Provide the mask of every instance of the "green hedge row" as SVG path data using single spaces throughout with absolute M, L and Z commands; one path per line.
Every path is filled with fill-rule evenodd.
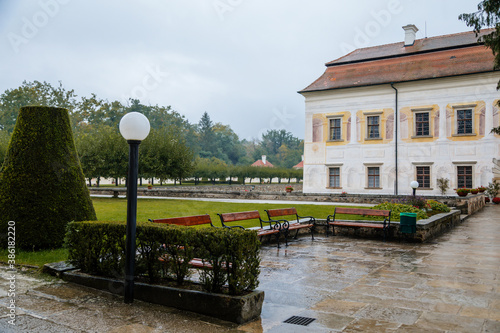
M 202 269 L 199 273 L 201 286 L 208 292 L 224 292 L 226 284 L 229 294 L 238 295 L 257 288 L 260 262 L 260 245 L 256 232 L 238 229 L 206 228 L 198 229 L 180 226 L 146 223 L 137 223 L 136 236 L 137 247 L 135 275 L 147 277 L 152 284 L 163 279 L 173 280 L 181 285 L 190 274 L 189 261 L 196 257 L 211 265 L 212 269 Z M 69 261 L 86 273 L 117 278 L 124 277 L 126 228 L 126 222 L 106 222 L 86 221 L 68 223 L 65 244 L 69 251 Z M 160 256 L 169 260 L 159 261 Z

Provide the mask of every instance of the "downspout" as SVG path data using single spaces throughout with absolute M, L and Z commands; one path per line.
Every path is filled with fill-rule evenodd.
M 395 127 L 395 183 L 394 187 L 395 191 L 395 195 L 398 195 L 398 122 L 399 124 L 398 117 L 398 90 L 394 87 L 393 83 L 390 83 L 391 87 L 395 90 L 395 117 L 394 121 Z

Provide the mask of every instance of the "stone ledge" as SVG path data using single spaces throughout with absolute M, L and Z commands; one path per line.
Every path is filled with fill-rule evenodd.
M 430 240 L 441 234 L 447 230 L 462 222 L 462 219 L 459 210 L 453 210 L 450 212 L 437 214 L 427 219 L 419 220 L 417 222 L 416 234 L 404 234 L 399 231 L 399 222 L 391 222 L 388 237 L 388 241 L 400 241 L 425 242 Z M 335 229 L 337 235 L 352 236 L 363 238 L 383 239 L 383 231 L 380 229 L 356 227 L 357 228 L 339 227 Z M 316 219 L 316 226 L 315 233 L 324 233 L 326 229 L 326 219 Z M 374 221 L 370 220 L 361 220 L 364 222 L 383 224 L 383 221 L 378 220 Z M 303 234 L 308 233 L 308 230 L 303 230 L 298 233 Z
M 234 296 L 223 294 L 207 293 L 207 292 L 135 282 L 134 287 L 135 299 L 197 313 L 240 324 L 248 322 L 260 317 L 264 298 L 264 292 L 257 290 L 242 296 Z M 63 262 L 45 264 L 43 270 L 48 273 L 59 277 L 66 281 L 78 284 L 119 295 L 123 295 L 123 287 L 124 281 L 120 280 L 86 274 Z

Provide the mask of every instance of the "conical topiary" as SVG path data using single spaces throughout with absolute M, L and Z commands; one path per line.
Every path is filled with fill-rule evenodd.
M 21 107 L 4 163 L 0 172 L 0 224 L 1 244 L 5 248 L 8 240 L 10 246 L 13 239 L 8 239 L 8 230 L 8 226 L 15 224 L 15 248 L 31 249 L 54 248 L 62 246 L 67 222 L 74 221 L 95 220 L 96 216 L 85 181 L 76 151 L 71 129 L 68 110 L 60 108 L 35 106 Z

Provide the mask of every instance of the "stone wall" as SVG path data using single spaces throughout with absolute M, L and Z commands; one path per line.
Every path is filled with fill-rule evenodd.
M 440 235 L 461 223 L 461 212 L 458 210 L 453 210 L 448 213 L 437 214 L 427 219 L 417 221 L 416 230 L 416 234 L 404 234 L 399 231 L 399 222 L 391 222 L 388 234 L 388 241 L 400 241 L 419 242 L 421 243 L 426 242 Z M 382 229 L 370 228 L 363 228 L 357 227 L 353 228 L 341 227 L 336 227 L 335 230 L 336 235 L 364 238 L 378 239 L 383 240 L 383 233 Z M 315 233 L 325 234 L 326 229 L 326 219 L 317 219 Z M 299 233 L 305 236 L 309 231 L 306 229 L 302 229 Z M 382 224 L 382 221 L 368 221 L 372 223 Z M 331 226 L 328 231 L 331 235 Z
M 185 186 L 153 187 L 153 189 L 139 188 L 138 195 L 143 196 L 148 196 L 204 198 L 247 199 L 272 200 L 283 200 L 312 202 L 350 203 L 375 204 L 394 201 L 407 196 L 383 195 L 353 194 L 323 194 L 301 193 L 302 184 L 290 184 L 295 190 L 291 193 L 285 193 L 285 187 L 289 184 L 264 184 L 262 185 L 227 185 L 205 186 Z M 463 214 L 470 214 L 484 207 L 484 194 L 470 195 L 466 197 L 450 196 L 425 196 L 426 199 L 433 199 L 443 203 L 451 207 L 463 208 Z M 122 195 L 126 194 L 126 189 L 121 187 L 100 187 L 102 188 L 93 187 L 89 189 L 91 194 Z

